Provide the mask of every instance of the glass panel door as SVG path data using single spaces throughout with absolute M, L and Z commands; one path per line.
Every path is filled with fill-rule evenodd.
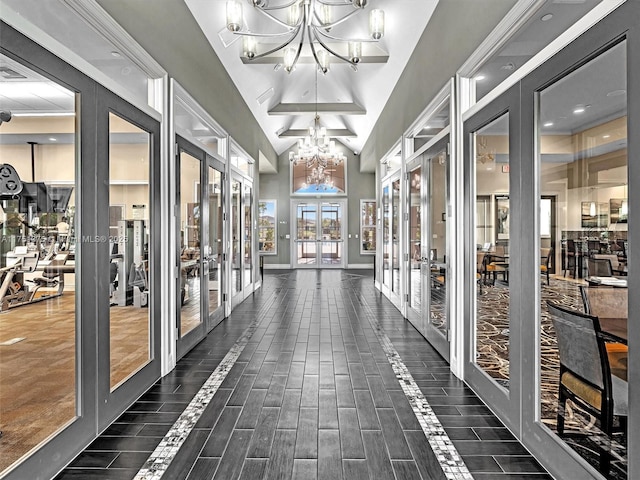
M 344 267 L 344 248 L 345 202 L 341 200 L 329 202 L 307 201 L 293 201 L 293 206 L 295 230 L 293 241 L 295 256 L 293 264 L 295 268 L 302 268 L 306 267 L 319 268 Z
M 179 310 L 178 332 L 180 338 L 185 337 L 188 333 L 201 326 L 203 320 L 202 316 L 201 285 L 200 272 L 202 271 L 201 254 L 202 231 L 201 226 L 202 215 L 201 194 L 200 189 L 202 160 L 185 150 L 186 146 L 181 143 L 178 159 L 178 179 L 177 203 L 179 207 L 176 222 L 180 229 L 179 237 L 180 243 L 180 267 Z
M 232 239 L 231 278 L 231 295 L 233 299 L 242 292 L 242 285 L 241 264 L 242 260 L 241 223 L 241 181 L 232 178 L 231 185 L 231 233 Z
M 0 132 L 0 158 L 4 164 L 0 170 L 0 428 L 0 473 L 78 418 L 80 389 L 78 382 L 81 356 L 80 341 L 84 334 L 79 328 L 80 265 L 75 263 L 78 243 L 76 210 L 80 199 L 76 186 L 80 180 L 76 175 L 80 149 L 77 144 L 80 109 L 74 93 L 1 54 L 0 63 L 25 75 L 24 81 L 0 77 L 0 88 L 3 92 L 3 107 L 10 106 L 10 121 L 4 118 Z M 29 115 L 43 102 L 52 103 L 55 96 L 58 112 L 68 116 Z
M 391 265 L 390 261 L 391 247 L 391 207 L 390 203 L 391 195 L 391 186 L 388 181 L 383 187 L 382 198 L 382 217 L 383 221 L 382 228 L 382 248 L 383 252 L 382 267 L 382 279 L 383 289 L 388 293 L 391 289 L 390 285 L 391 277 Z
M 118 221 L 118 235 L 111 244 L 109 267 L 112 294 L 110 314 L 110 385 L 112 390 L 147 363 L 151 359 L 150 344 L 150 325 L 148 304 L 149 288 L 149 273 L 148 248 L 150 237 L 148 229 L 149 222 L 148 209 L 150 202 L 150 191 L 149 134 L 117 115 L 109 112 L 109 131 L 110 135 L 109 156 L 109 203 L 124 205 L 125 219 Z M 137 162 L 131 162 L 130 158 L 136 158 Z
M 207 274 L 206 281 L 208 293 L 208 312 L 211 322 L 209 328 L 214 326 L 225 316 L 222 310 L 223 282 L 224 278 L 223 271 L 223 223 L 224 205 L 222 164 L 217 169 L 210 165 L 208 167 L 208 236 L 207 243 L 208 247 L 207 258 Z
M 394 298 L 399 298 L 400 294 L 400 221 L 401 216 L 400 207 L 400 179 L 398 178 L 392 181 L 391 194 L 392 195 L 391 202 L 391 240 L 392 244 L 391 249 L 391 292 Z
M 408 166 L 407 190 L 409 195 L 408 202 L 408 246 L 409 262 L 407 272 L 408 303 L 407 316 L 411 322 L 419 331 L 423 331 L 423 276 L 429 271 L 423 267 L 423 254 L 421 241 L 424 236 L 422 231 L 423 227 L 423 207 L 422 202 L 423 198 L 422 191 L 423 181 L 422 174 L 423 170 L 422 165 L 423 159 L 421 155 Z
M 317 228 L 318 220 L 317 203 L 298 203 L 295 209 L 296 215 L 296 235 L 294 240 L 296 248 L 295 262 L 296 266 L 317 266 L 317 256 L 318 252 L 317 245 Z
M 426 320 L 425 336 L 445 359 L 449 359 L 450 352 L 448 336 L 448 281 L 447 228 L 447 213 L 449 201 L 448 188 L 449 177 L 448 170 L 447 138 L 440 142 L 427 152 L 428 166 L 428 213 L 427 217 L 428 227 L 425 237 L 427 243 L 426 248 L 430 279 L 429 284 L 428 313 Z
M 338 202 L 322 203 L 320 207 L 321 215 L 321 264 L 324 266 L 343 266 L 343 248 L 342 219 L 343 215 L 342 208 L 342 204 Z
M 244 208 L 244 223 L 243 227 L 244 233 L 244 251 L 243 255 L 244 275 L 244 284 L 245 290 L 252 291 L 253 277 L 253 208 L 253 203 L 252 186 L 245 182 L 244 187 L 243 210 Z
M 509 113 L 506 113 L 479 129 L 474 135 L 474 162 L 476 199 L 473 211 L 484 212 L 487 207 L 486 197 L 491 198 L 492 217 L 495 221 L 495 229 L 491 230 L 492 236 L 486 237 L 487 230 L 479 227 L 479 222 L 486 226 L 488 222 L 486 217 L 476 218 L 475 233 L 484 235 L 475 238 L 477 263 L 476 274 L 475 347 L 475 364 L 504 389 L 509 387 L 510 317 L 509 256 L 511 215 L 509 173 Z

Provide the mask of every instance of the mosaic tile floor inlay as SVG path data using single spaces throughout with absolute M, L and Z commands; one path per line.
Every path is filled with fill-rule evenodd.
M 255 320 L 243 333 L 210 376 L 178 419 L 139 471 L 133 480 L 160 480 L 163 475 L 193 429 L 204 411 L 258 327 L 261 318 L 259 314 Z
M 412 408 L 432 449 L 436 456 L 447 479 L 452 480 L 473 480 L 472 476 L 460 455 L 420 389 L 405 364 L 364 299 L 358 298 L 353 300 L 361 304 L 367 313 L 368 320 L 372 327 Z

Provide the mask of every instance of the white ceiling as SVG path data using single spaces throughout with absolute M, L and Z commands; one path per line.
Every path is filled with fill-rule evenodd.
M 350 38 L 368 38 L 368 16 L 371 9 L 380 7 L 385 13 L 385 35 L 376 45 L 389 55 L 387 63 L 361 63 L 355 71 L 347 64 L 332 56 L 331 70 L 325 75 L 317 74 L 313 63 L 300 63 L 290 75 L 282 68 L 274 70 L 275 63 L 244 64 L 241 59 L 242 39 L 226 30 L 226 0 L 184 0 L 258 122 L 278 154 L 285 152 L 297 139 L 290 137 L 279 138 L 279 134 L 290 129 L 306 129 L 313 125 L 314 112 L 298 115 L 270 115 L 269 111 L 281 103 L 316 103 L 316 76 L 317 78 L 317 103 L 353 103 L 365 109 L 367 114 L 353 115 L 320 114 L 320 124 L 330 129 L 348 129 L 357 136 L 338 138 L 345 146 L 357 153 L 362 149 L 430 18 L 439 0 L 405 0 L 401 1 L 369 0 L 367 7 L 331 31 L 332 35 Z M 256 12 L 249 1 L 242 1 L 245 24 L 252 32 L 281 32 L 285 29 L 279 26 L 273 27 L 273 22 Z M 351 5 L 336 7 L 335 19 L 354 10 Z M 262 105 L 256 99 L 271 89 L 273 93 Z M 269 5 L 280 5 L 288 3 L 284 0 L 272 0 Z M 236 36 L 239 40 L 225 48 L 224 42 L 232 41 Z

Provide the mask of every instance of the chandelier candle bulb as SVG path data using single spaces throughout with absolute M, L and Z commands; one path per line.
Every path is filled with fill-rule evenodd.
M 370 12 L 370 31 L 372 39 L 378 40 L 383 37 L 384 33 L 384 11 L 379 9 L 375 9 Z
M 245 36 L 243 39 L 243 53 L 247 58 L 252 59 L 256 55 L 256 51 L 257 45 L 255 38 L 250 36 Z
M 349 43 L 349 56 L 351 61 L 355 64 L 359 63 L 362 55 L 362 46 L 361 42 L 357 42 L 353 41 Z
M 242 24 L 242 16 L 243 18 L 242 6 L 240 2 L 236 0 L 229 0 L 226 4 L 227 23 L 227 27 L 230 31 L 234 32 L 238 32 L 241 28 Z
M 285 70 L 289 73 L 293 70 L 294 64 L 296 59 L 297 51 L 294 47 L 287 47 L 284 51 L 284 66 Z

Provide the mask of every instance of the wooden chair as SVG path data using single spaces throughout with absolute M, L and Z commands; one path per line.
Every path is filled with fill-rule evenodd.
M 548 285 L 550 284 L 549 275 L 551 260 L 553 253 L 553 248 L 549 247 L 541 247 L 541 261 L 540 268 L 541 274 L 546 277 L 546 284 Z
M 597 317 L 547 301 L 548 311 L 556 331 L 560 364 L 559 399 L 557 421 L 557 434 L 562 435 L 564 431 L 564 415 L 567 398 L 600 420 L 601 430 L 610 438 L 614 431 L 614 417 L 620 418 L 620 426 L 626 433 L 626 419 L 628 415 L 628 383 L 611 374 L 610 366 L 604 340 Z M 609 449 L 600 447 L 600 471 L 605 475 L 609 472 L 611 455 Z

